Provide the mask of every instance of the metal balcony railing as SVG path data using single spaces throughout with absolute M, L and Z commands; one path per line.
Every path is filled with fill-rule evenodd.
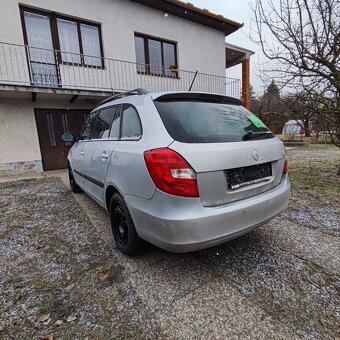
M 135 88 L 141 87 L 151 91 L 187 91 L 193 82 L 192 91 L 215 93 L 240 98 L 241 94 L 240 87 L 240 80 L 236 79 L 174 68 L 167 69 L 150 65 L 99 57 L 83 55 L 55 50 L 51 50 L 21 45 L 0 42 L 0 84 L 31 86 L 36 86 L 44 88 L 54 88 L 99 91 L 124 91 Z

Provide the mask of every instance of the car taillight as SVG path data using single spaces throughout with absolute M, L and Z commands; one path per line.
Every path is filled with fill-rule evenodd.
M 283 170 L 283 174 L 287 174 L 288 172 L 288 160 L 285 160 Z
M 157 188 L 169 194 L 178 196 L 189 197 L 199 197 L 196 174 L 189 164 L 179 154 L 172 150 L 167 148 L 162 148 L 144 152 L 144 156 L 147 168 L 152 179 Z

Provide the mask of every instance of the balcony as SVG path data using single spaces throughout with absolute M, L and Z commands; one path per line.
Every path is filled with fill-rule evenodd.
M 135 88 L 144 88 L 150 91 L 187 91 L 191 87 L 192 91 L 215 93 L 237 98 L 241 97 L 240 80 L 226 77 L 179 69 L 173 67 L 169 69 L 108 58 L 102 58 L 63 52 L 56 50 L 49 50 L 27 46 L 0 42 L 0 89 L 8 89 L 36 92 L 73 93 L 92 95 L 106 95 Z

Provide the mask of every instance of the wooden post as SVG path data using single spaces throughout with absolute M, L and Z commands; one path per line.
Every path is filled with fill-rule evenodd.
M 244 104 L 243 104 L 245 108 L 250 109 L 250 60 L 248 59 L 246 59 L 242 61 L 242 96 Z

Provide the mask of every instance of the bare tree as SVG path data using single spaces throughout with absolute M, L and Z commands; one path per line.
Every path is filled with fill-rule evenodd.
M 340 0 L 280 0 L 276 1 L 270 0 L 254 0 L 252 7 L 255 17 L 258 39 L 264 54 L 269 60 L 262 72 L 271 78 L 274 77 L 287 92 L 302 92 L 305 98 L 310 102 L 315 101 L 319 103 L 314 112 L 320 120 L 325 122 L 325 129 L 330 133 L 332 142 L 340 148 Z M 270 39 L 266 38 L 270 35 Z
M 279 88 L 273 79 L 270 84 L 264 92 L 262 96 L 255 97 L 255 95 L 251 96 L 251 111 L 261 119 L 274 133 L 279 134 L 282 132 L 283 125 L 287 119 L 283 110 L 282 101 Z

